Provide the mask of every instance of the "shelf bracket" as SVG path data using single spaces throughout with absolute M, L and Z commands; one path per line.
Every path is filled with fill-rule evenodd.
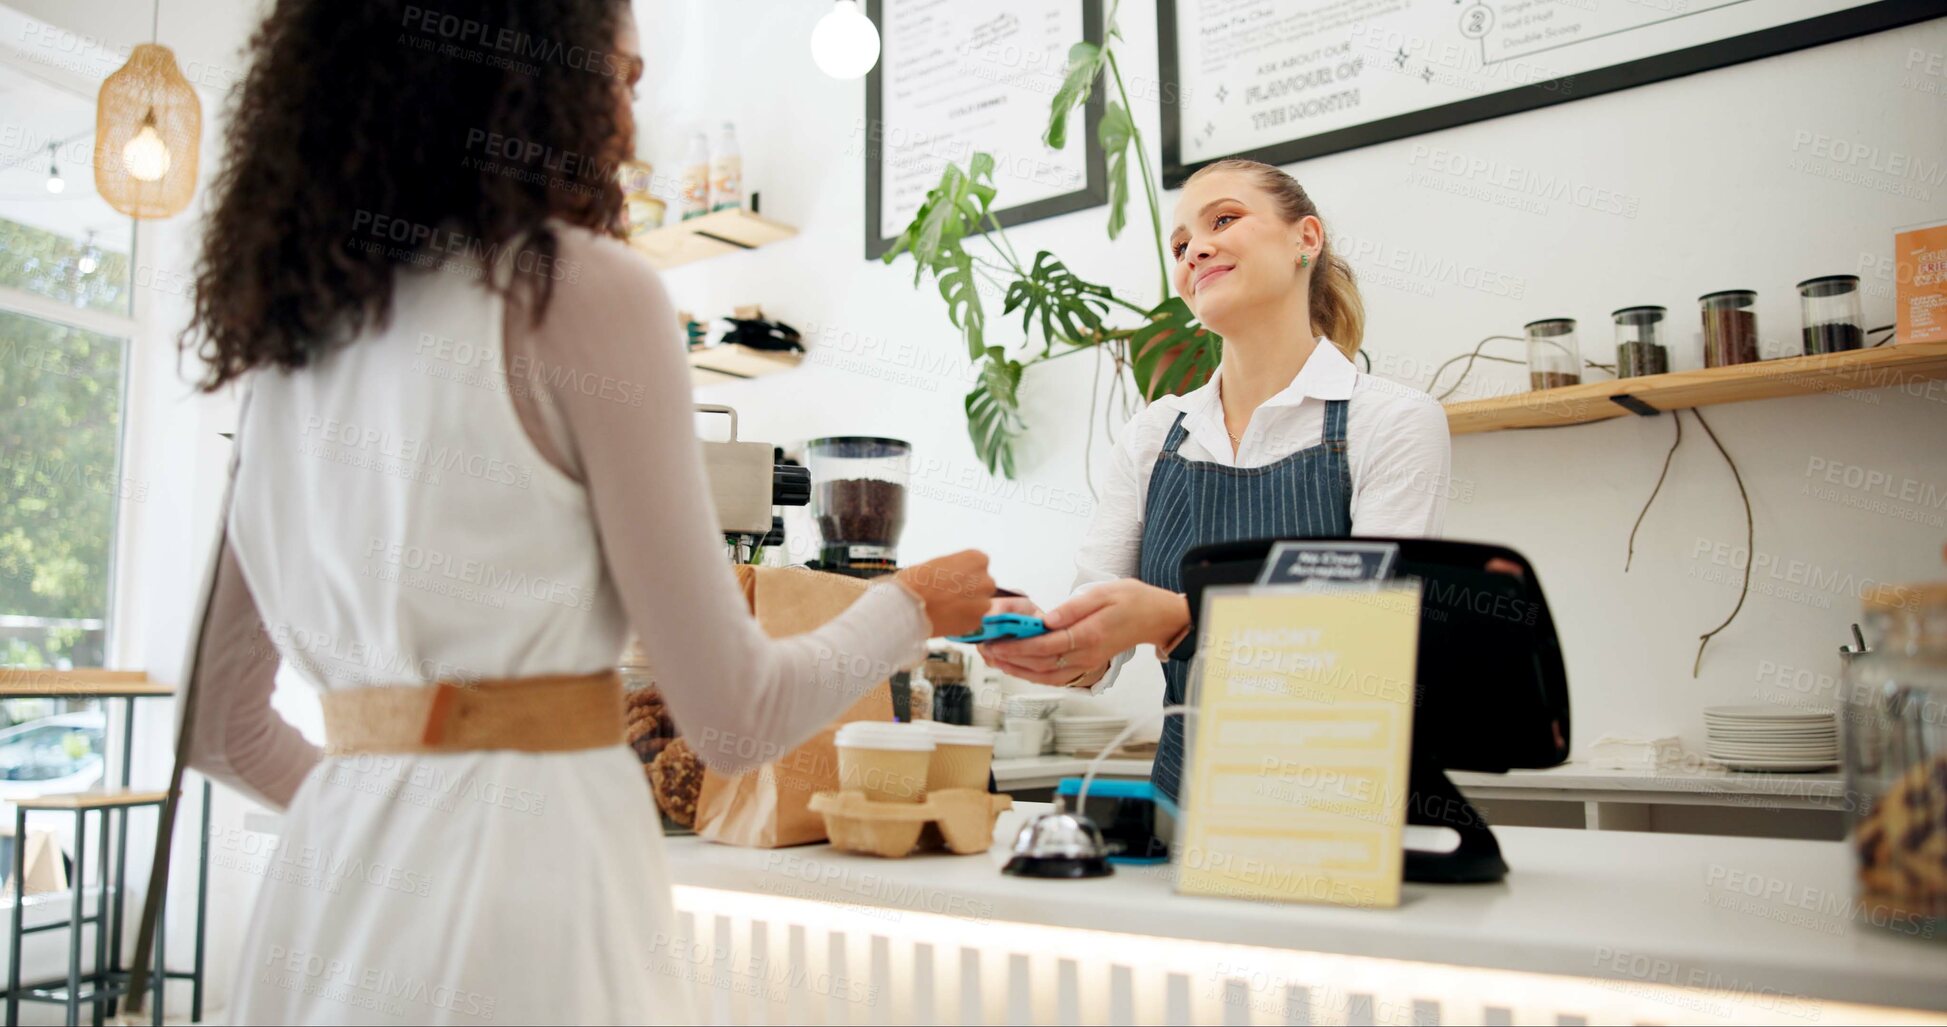
M 1657 416 L 1662 412 L 1632 395 L 1621 394 L 1607 397 L 1627 410 L 1640 416 Z
M 748 250 L 756 248 L 754 245 L 742 242 L 706 231 L 698 230 L 693 233 L 699 237 L 708 239 L 741 249 Z

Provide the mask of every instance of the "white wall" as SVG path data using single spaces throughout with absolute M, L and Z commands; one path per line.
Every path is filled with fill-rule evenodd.
M 1869 324 L 1891 323 L 1891 227 L 1947 216 L 1947 80 L 1939 73 L 1947 22 L 1935 22 L 1293 165 L 1364 277 L 1374 371 L 1421 385 L 1438 362 L 1541 316 L 1578 317 L 1586 356 L 1611 360 L 1610 310 L 1650 302 L 1671 308 L 1678 367 L 1699 366 L 1695 297 L 1722 288 L 1757 288 L 1768 354 L 1786 353 L 1797 340 L 1796 281 L 1821 274 L 1857 273 L 1866 279 Z M 1625 540 L 1673 432 L 1671 416 L 1457 438 L 1449 536 L 1505 542 L 1531 557 L 1546 587 L 1568 657 L 1578 745 L 1606 734 L 1679 734 L 1698 746 L 1704 704 L 1795 698 L 1777 679 L 1832 674 L 1864 581 L 1938 578 L 1947 509 L 1882 496 L 1883 514 L 1844 505 L 1875 502 L 1874 493 L 1834 484 L 1836 500 L 1806 495 L 1823 467 L 1947 488 L 1947 387 L 1916 387 L 1715 407 L 1704 413 L 1741 467 L 1753 501 L 1759 565 L 1746 608 L 1690 677 L 1698 636 L 1730 612 L 1743 560 L 1744 519 L 1730 475 L 1694 421 L 1638 541 L 1634 570 L 1623 574 Z M 1026 391 L 1032 433 L 1018 486 L 989 481 L 971 451 L 960 407 L 967 369 L 935 288 L 912 289 L 910 261 L 888 269 L 861 259 L 863 84 L 833 82 L 815 71 L 805 43 L 822 5 L 689 0 L 638 7 L 651 66 L 640 116 L 643 155 L 673 173 L 692 125 L 733 119 L 744 151 L 746 188 L 763 192 L 763 212 L 801 227 L 800 237 L 772 248 L 672 270 L 666 278 L 679 305 L 709 317 L 750 301 L 807 332 L 811 366 L 771 379 L 708 388 L 698 397 L 738 407 L 746 436 L 780 442 L 833 433 L 891 434 L 915 443 L 917 490 L 901 555 L 911 561 L 968 545 L 990 550 L 999 579 L 1049 602 L 1065 594 L 1079 537 L 1092 357 L 1073 357 L 1032 373 Z M 1077 271 L 1146 302 L 1156 298 L 1154 259 L 1139 206 L 1123 242 L 1106 242 L 1101 208 L 1011 230 L 1017 250 L 1051 249 Z M 1552 199 L 1539 212 L 1507 206 L 1516 193 L 1447 170 L 1475 163 L 1517 169 L 1620 197 L 1633 217 Z M 1124 74 L 1154 82 L 1154 5 L 1123 4 Z M 1523 368 L 1486 363 L 1464 391 L 1472 397 L 1526 385 Z M 1161 676 L 1149 670 L 1116 688 L 1130 709 L 1154 709 Z M 1156 156 L 1157 108 L 1139 100 L 1136 117 Z M 1829 159 L 1832 142 L 1877 154 L 1854 166 Z M 1870 169 L 1905 159 L 1906 177 Z M 1521 357 L 1518 344 L 1488 351 Z

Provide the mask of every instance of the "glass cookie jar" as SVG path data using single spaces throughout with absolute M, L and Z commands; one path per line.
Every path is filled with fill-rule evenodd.
M 1847 707 L 1843 712 L 1849 842 L 1855 855 L 1857 904 L 1860 918 L 1903 934 L 1947 938 L 1947 582 L 1877 588 L 1865 598 L 1867 652 L 1849 660 L 1845 670 Z

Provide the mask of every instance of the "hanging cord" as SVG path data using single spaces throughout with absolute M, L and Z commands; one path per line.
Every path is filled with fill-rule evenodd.
M 1101 764 L 1129 738 L 1137 731 L 1172 715 L 1182 714 L 1187 720 L 1197 715 L 1197 710 L 1187 704 L 1173 704 L 1166 706 L 1150 715 L 1133 720 L 1089 762 L 1077 793 L 1075 813 L 1082 816 L 1088 791 Z
M 1426 388 L 1432 394 L 1442 374 L 1456 362 L 1467 361 L 1458 378 L 1446 389 L 1433 395 L 1436 400 L 1443 401 L 1455 393 L 1466 380 L 1476 361 L 1488 361 L 1513 364 L 1526 364 L 1526 360 L 1484 354 L 1482 350 L 1489 342 L 1498 341 L 1527 342 L 1525 337 L 1493 335 L 1481 340 L 1470 353 L 1450 358 L 1436 369 Z M 1584 359 L 1582 363 L 1584 367 L 1591 367 L 1615 374 L 1615 367 L 1611 364 L 1604 364 Z
M 1737 604 L 1721 624 L 1700 636 L 1700 644 L 1693 666 L 1693 679 L 1698 676 L 1705 647 L 1711 638 L 1728 627 L 1741 610 L 1748 596 L 1752 569 L 1755 559 L 1755 532 L 1751 502 L 1737 465 L 1720 440 L 1699 411 L 1693 408 L 1689 411 L 1698 421 L 1729 467 L 1739 492 L 1747 523 L 1746 547 L 1747 559 Z
M 1492 335 L 1483 339 L 1476 345 L 1471 353 L 1451 358 L 1437 368 L 1428 383 L 1427 391 L 1431 392 L 1438 383 L 1441 375 L 1453 364 L 1462 360 L 1468 361 L 1452 386 L 1434 396 L 1435 400 L 1444 400 L 1460 387 L 1477 359 L 1485 359 L 1511 363 L 1523 363 L 1509 358 L 1483 356 L 1482 351 L 1486 344 L 1493 341 L 1526 341 L 1524 337 Z
M 1084 470 L 1085 484 L 1093 501 L 1099 502 L 1099 498 L 1092 480 L 1092 449 L 1094 433 L 1094 418 L 1097 410 L 1102 368 L 1102 346 L 1098 344 L 1095 348 L 1095 363 L 1091 385 L 1091 395 L 1089 411 L 1084 430 L 1085 438 Z
M 1693 679 L 1699 676 L 1702 656 L 1710 639 L 1727 628 L 1739 613 L 1748 597 L 1752 568 L 1755 558 L 1755 539 L 1754 520 L 1750 498 L 1734 459 L 1699 411 L 1693 408 L 1687 411 L 1696 418 L 1730 469 L 1740 496 L 1746 519 L 1746 544 L 1747 560 L 1737 603 L 1722 623 L 1700 636 L 1700 644 L 1693 665 Z M 1680 410 L 1672 413 L 1675 426 L 1674 438 L 1666 454 L 1662 470 L 1630 533 L 1625 565 L 1626 574 L 1633 562 L 1634 544 L 1639 529 L 1665 482 L 1675 453 L 1682 442 L 1682 415 L 1685 411 Z
M 1681 410 L 1672 414 L 1672 418 L 1675 429 L 1675 436 L 1666 454 L 1661 472 L 1653 489 L 1638 515 L 1630 533 L 1625 565 L 1625 574 L 1629 571 L 1633 561 L 1634 543 L 1641 525 L 1664 484 L 1670 469 L 1673 457 L 1682 440 L 1682 427 Z

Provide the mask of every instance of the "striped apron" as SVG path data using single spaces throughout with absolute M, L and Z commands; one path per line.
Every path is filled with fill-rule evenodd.
M 1181 561 L 1187 552 L 1201 545 L 1256 538 L 1339 538 L 1351 534 L 1351 480 L 1346 448 L 1347 400 L 1327 401 L 1322 442 L 1263 467 L 1241 468 L 1183 458 L 1177 451 L 1188 434 L 1179 413 L 1156 461 L 1147 492 L 1139 568 L 1140 581 L 1175 592 L 1182 592 Z M 1166 717 L 1152 771 L 1152 783 L 1175 801 L 1183 771 L 1184 738 L 1182 717 Z M 1185 701 L 1190 666 L 1188 660 L 1165 658 L 1166 706 Z

